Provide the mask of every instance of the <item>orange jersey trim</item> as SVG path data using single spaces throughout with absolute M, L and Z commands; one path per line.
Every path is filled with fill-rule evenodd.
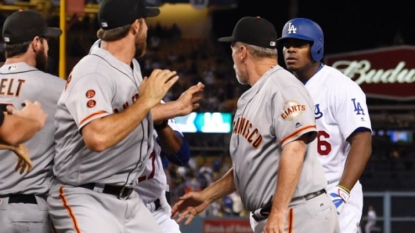
M 67 210 L 70 217 L 74 226 L 76 233 L 81 233 L 81 231 L 79 227 L 79 225 L 76 219 L 72 209 L 69 205 L 65 196 L 64 192 L 64 188 L 63 186 L 59 188 L 60 192 L 59 197 L 60 197 L 62 202 L 64 206 Z
M 104 114 L 108 114 L 107 113 L 106 111 L 99 111 L 94 113 L 93 113 L 88 116 L 81 121 L 80 120 L 80 125 L 83 125 L 85 122 L 98 115 Z
M 282 145 L 289 139 L 298 135 L 304 131 L 306 131 L 310 129 L 314 129 L 317 127 L 314 125 L 308 125 L 310 126 L 305 126 L 299 129 L 287 136 L 283 139 L 281 140 L 280 144 Z
M 292 207 L 289 211 L 288 218 L 288 233 L 293 233 L 294 227 L 294 210 Z

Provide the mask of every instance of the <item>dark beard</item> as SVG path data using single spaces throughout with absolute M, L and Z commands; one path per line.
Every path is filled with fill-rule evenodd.
M 136 49 L 135 53 L 135 57 L 138 58 L 144 56 L 144 55 L 146 51 L 146 45 L 147 47 L 146 39 L 136 38 L 135 43 L 135 49 Z
M 47 66 L 47 57 L 44 52 L 44 48 L 41 49 L 41 50 L 37 52 L 35 58 L 36 64 L 36 68 L 41 71 L 46 72 Z

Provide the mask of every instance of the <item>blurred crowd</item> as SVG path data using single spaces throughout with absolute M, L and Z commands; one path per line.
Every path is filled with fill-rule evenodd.
M 170 165 L 165 159 L 165 171 L 170 189 L 171 201 L 173 203 L 177 202 L 179 197 L 191 191 L 200 191 L 212 184 L 224 175 L 231 168 L 231 162 L 228 157 L 210 156 L 211 157 L 196 156 L 191 158 L 187 166 L 179 167 L 170 163 Z M 201 215 L 204 216 L 217 216 L 221 217 L 224 216 L 229 217 L 248 216 L 249 212 L 244 209 L 238 192 L 235 192 L 211 204 Z

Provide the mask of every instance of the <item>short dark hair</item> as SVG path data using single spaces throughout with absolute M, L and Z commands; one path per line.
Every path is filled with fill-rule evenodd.
M 13 44 L 4 43 L 4 52 L 6 60 L 8 58 L 9 58 L 23 54 L 27 52 L 29 47 L 32 42 L 33 41 L 27 41 L 25 42 L 24 42 Z M 39 37 L 40 41 L 43 45 L 43 39 L 45 38 Z
M 12 57 L 22 54 L 26 53 L 32 41 L 25 41 L 27 42 L 23 42 L 14 44 L 9 44 L 5 43 L 4 46 L 5 59 Z
M 123 26 L 111 29 L 105 30 L 102 29 L 102 28 L 97 31 L 97 37 L 102 40 L 105 41 L 115 41 L 124 38 L 129 33 L 130 27 L 132 25 L 125 25 L 127 26 Z

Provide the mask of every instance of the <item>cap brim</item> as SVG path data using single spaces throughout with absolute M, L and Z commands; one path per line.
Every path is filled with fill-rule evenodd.
M 60 28 L 48 27 L 45 34 L 43 35 L 46 37 L 52 38 L 57 37 L 58 37 L 62 34 L 62 30 Z
M 276 40 L 279 42 L 281 42 L 287 39 L 295 39 L 309 41 L 314 41 L 314 39 L 306 36 L 295 34 L 294 33 L 293 35 L 282 37 Z
M 160 13 L 160 12 L 159 8 L 155 7 L 146 7 L 146 17 L 154 17 L 159 15 Z
M 220 42 L 234 42 L 235 41 L 234 37 L 230 36 L 228 37 L 222 37 L 217 40 Z

